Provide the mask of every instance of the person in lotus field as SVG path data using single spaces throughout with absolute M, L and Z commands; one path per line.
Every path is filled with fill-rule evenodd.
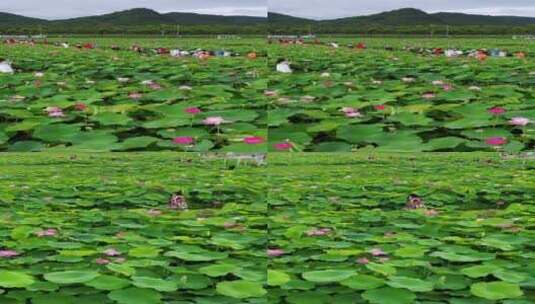
M 418 209 L 425 208 L 425 204 L 422 198 L 415 194 L 412 194 L 408 196 L 406 204 L 406 208 L 409 209 Z
M 13 74 L 14 72 L 14 70 L 9 61 L 5 59 L 0 57 L 0 73 L 7 74 Z

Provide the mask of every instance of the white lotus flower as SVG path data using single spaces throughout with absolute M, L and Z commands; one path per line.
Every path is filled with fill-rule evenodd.
M 170 55 L 174 57 L 180 57 L 181 55 L 181 51 L 178 49 L 174 49 L 170 50 Z
M 125 83 L 129 81 L 131 79 L 124 77 L 121 77 L 117 78 L 118 81 L 122 83 Z
M 14 74 L 14 70 L 11 65 L 8 61 L 3 61 L 1 62 L 0 63 L 0 73 Z
M 330 77 L 331 74 L 327 72 L 325 72 L 321 74 L 321 77 Z
M 150 85 L 154 83 L 154 81 L 152 80 L 145 80 L 141 82 L 141 84 L 146 85 Z
M 60 45 L 64 48 L 69 48 L 69 44 L 65 43 L 63 43 Z
M 42 72 L 36 72 L 35 74 L 34 72 L 34 76 L 38 78 L 44 77 L 44 73 Z
M 218 126 L 226 121 L 221 117 L 217 116 L 215 117 L 207 117 L 207 118 L 203 120 L 203 124 L 207 125 L 211 125 Z
M 527 118 L 523 117 L 513 117 L 510 121 L 509 123 L 512 125 L 517 126 L 525 126 L 529 124 L 530 122 L 531 121 Z
M 287 61 L 283 61 L 279 63 L 278 63 L 276 67 L 277 72 L 284 73 L 292 73 L 293 71 L 290 66 L 290 63 Z

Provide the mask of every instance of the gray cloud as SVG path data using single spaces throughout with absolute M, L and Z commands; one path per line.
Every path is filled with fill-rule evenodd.
M 270 11 L 288 14 L 301 17 L 305 17 L 319 19 L 335 18 L 371 14 L 391 10 L 408 7 L 418 8 L 431 13 L 440 11 L 474 13 L 475 14 L 528 16 L 535 17 L 535 0 L 509 0 L 505 1 L 501 0 L 268 0 L 268 7 Z
M 5 12 L 32 17 L 50 19 L 59 19 L 110 13 L 111 12 L 140 7 L 153 9 L 161 13 L 170 12 L 192 12 L 223 15 L 243 15 L 266 16 L 267 0 L 111 0 L 45 0 L 41 1 L 31 0 L 0 0 L 0 12 Z

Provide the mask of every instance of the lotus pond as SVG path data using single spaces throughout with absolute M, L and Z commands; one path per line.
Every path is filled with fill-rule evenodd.
M 121 153 L 103 154 L 4 154 L 0 159 L 0 240 L 0 304 L 92 304 L 223 303 L 265 303 L 266 259 L 266 187 L 263 167 L 240 164 L 212 157 L 178 153 Z
M 126 38 L 108 39 L 81 38 L 68 40 L 69 43 L 88 42 L 97 47 L 93 49 L 64 48 L 60 46 L 39 44 L 0 44 L 0 57 L 12 62 L 15 74 L 0 74 L 0 150 L 17 152 L 63 150 L 108 151 L 212 151 L 261 152 L 266 150 L 267 126 L 266 100 L 263 95 L 267 82 L 266 54 L 261 39 L 248 38 L 240 40 L 192 39 L 142 39 Z M 209 51 L 224 50 L 240 54 L 232 57 L 212 57 L 201 59 L 191 57 L 175 58 L 168 55 L 142 54 L 127 49 L 135 44 L 147 48 L 178 48 L 184 50 L 203 48 Z M 116 44 L 121 50 L 111 50 L 111 44 Z
M 535 303 L 534 205 L 535 193 L 535 160 L 521 157 L 502 159 L 495 154 L 468 153 L 438 154 L 373 154 L 292 153 L 277 153 L 269 155 L 269 236 L 268 293 L 269 303 L 314 304 L 345 303 L 396 304 L 522 304 Z
M 372 148 L 380 151 L 423 151 L 446 152 L 485 151 L 501 150 L 511 152 L 533 150 L 535 146 L 535 93 L 533 89 L 535 82 L 535 44 L 526 40 L 514 40 L 505 37 L 489 39 L 467 38 L 438 39 L 394 38 L 333 38 L 322 41 L 336 41 L 340 48 L 334 48 L 324 44 L 286 45 L 275 43 L 269 46 L 269 63 L 271 71 L 282 58 L 290 61 L 293 73 L 272 73 L 269 77 L 269 148 L 273 151 L 297 151 L 338 152 Z M 415 53 L 402 49 L 406 46 L 420 48 L 458 48 L 465 51 L 480 48 L 506 50 L 510 53 L 524 52 L 526 58 L 508 57 L 488 57 L 484 60 L 463 56 L 456 58 Z M 366 49 L 350 48 L 346 45 L 359 42 L 366 44 Z

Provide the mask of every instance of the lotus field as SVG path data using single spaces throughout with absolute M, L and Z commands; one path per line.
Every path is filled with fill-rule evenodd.
M 242 164 L 237 168 L 233 162 L 178 153 L 139 154 L 131 153 L 103 154 L 97 155 L 47 154 L 11 154 L 0 158 L 1 175 L 0 186 L 1 225 L 0 232 L 0 304 L 78 304 L 237 303 L 264 303 L 266 272 L 266 189 L 263 167 Z
M 399 304 L 522 304 L 535 303 L 535 265 L 533 224 L 535 191 L 534 161 L 520 158 L 501 159 L 491 154 L 456 154 L 442 155 L 420 154 L 415 157 L 409 154 L 335 154 L 288 154 L 276 153 L 269 156 L 269 196 L 268 293 L 269 303 L 314 304 L 346 303 Z
M 88 38 L 77 40 L 52 40 L 45 44 L 42 40 L 36 44 L 0 44 L 0 57 L 10 61 L 15 72 L 11 74 L 0 74 L 0 150 L 22 152 L 60 150 L 111 151 L 226 151 L 259 152 L 266 150 L 266 103 L 263 93 L 267 85 L 266 54 L 263 50 L 263 40 L 251 38 L 240 40 L 217 41 L 212 39 L 98 39 Z M 183 56 L 178 51 L 197 55 Z M 173 49 L 179 57 L 169 55 Z M 202 48 L 206 53 L 197 51 Z
M 271 151 L 298 151 L 343 152 L 370 149 L 381 151 L 432 151 L 437 152 L 498 151 L 515 152 L 533 150 L 535 146 L 535 131 L 533 125 L 535 117 L 535 60 L 535 46 L 532 42 L 502 37 L 475 39 L 362 38 L 360 44 L 358 38 L 336 38 L 299 45 L 274 42 L 268 48 L 270 70 L 285 59 L 291 70 L 270 74 L 268 97 L 269 109 L 269 138 Z M 509 57 L 488 56 L 483 53 L 470 57 L 465 55 L 480 49 L 508 51 Z M 449 49 L 462 50 L 464 55 L 455 57 L 434 54 Z

